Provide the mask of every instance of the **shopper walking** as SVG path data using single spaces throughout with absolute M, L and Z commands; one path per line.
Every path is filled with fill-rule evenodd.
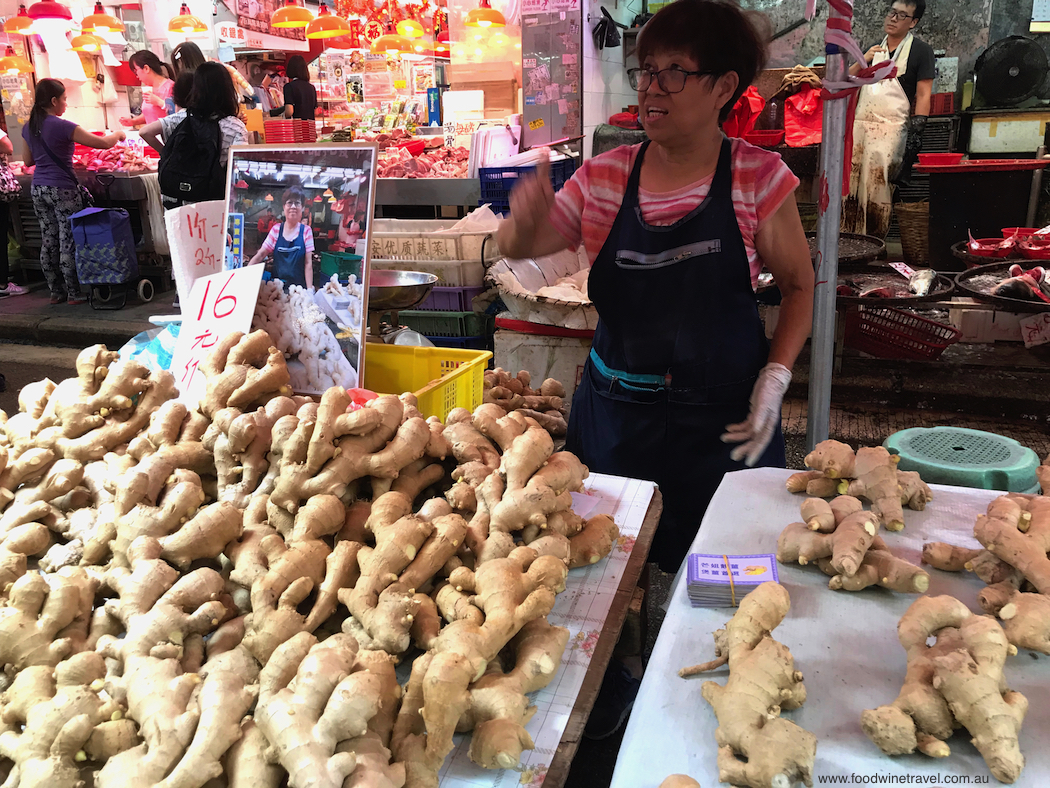
M 129 62 L 131 69 L 142 85 L 142 112 L 139 116 L 119 118 L 122 124 L 129 127 L 137 128 L 160 119 L 167 114 L 167 101 L 171 96 L 174 85 L 174 74 L 170 66 L 159 59 L 157 55 L 148 50 L 140 50 L 131 55 Z
M 61 117 L 67 106 L 66 89 L 59 80 L 45 78 L 38 81 L 31 116 L 22 133 L 25 144 L 24 158 L 26 166 L 35 166 L 31 190 L 34 207 L 42 232 L 41 263 L 51 294 L 51 303 L 84 304 L 76 272 L 73 237 L 69 218 L 84 207 L 80 187 L 71 167 L 75 143 L 98 149 L 109 149 L 126 138 L 123 130 L 100 137 Z
M 311 121 L 315 119 L 317 103 L 317 93 L 315 88 L 309 81 L 309 72 L 305 59 L 299 55 L 295 55 L 288 59 L 286 67 L 286 75 L 289 81 L 284 85 L 285 117 Z
M 10 228 L 10 208 L 14 204 L 0 201 L 0 297 L 22 295 L 28 293 L 27 289 L 11 281 L 10 277 L 8 253 L 8 235 Z M 0 167 L 9 168 L 8 158 L 13 152 L 13 145 L 6 132 L 0 130 Z

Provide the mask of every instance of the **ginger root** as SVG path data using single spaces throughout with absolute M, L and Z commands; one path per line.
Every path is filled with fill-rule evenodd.
M 786 588 L 777 583 L 767 581 L 746 595 L 726 628 L 715 633 L 717 660 L 681 670 L 678 675 L 688 677 L 729 664 L 729 678 L 725 686 L 709 681 L 701 686 L 702 695 L 715 711 L 719 725 L 717 731 L 719 780 L 733 785 L 754 788 L 794 784 L 800 780 L 811 787 L 817 740 L 814 735 L 780 716 L 780 711 L 798 708 L 807 699 L 802 674 L 795 669 L 793 658 L 788 648 L 771 637 L 772 630 L 781 623 L 791 606 Z

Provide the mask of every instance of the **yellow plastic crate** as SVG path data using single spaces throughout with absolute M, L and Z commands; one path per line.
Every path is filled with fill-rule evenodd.
M 493 354 L 489 351 L 403 346 L 369 343 L 366 349 L 364 387 L 379 393 L 400 394 L 407 391 L 415 392 L 419 402 L 419 409 L 425 417 L 436 416 L 443 420 L 452 409 L 460 406 L 472 411 L 483 403 L 483 375 Z

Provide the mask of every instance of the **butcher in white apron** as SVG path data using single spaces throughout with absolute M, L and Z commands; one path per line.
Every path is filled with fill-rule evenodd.
M 933 64 L 932 49 L 910 32 L 925 11 L 925 1 L 897 0 L 888 12 L 885 25 L 886 37 L 868 52 L 869 63 L 874 64 L 890 59 L 895 61 L 898 76 L 861 88 L 853 128 L 853 144 L 849 194 L 844 200 L 842 230 L 885 238 L 889 227 L 892 207 L 892 183 L 908 183 L 911 166 L 921 148 L 923 132 L 928 113 Z M 902 82 L 908 83 L 910 90 L 906 90 Z M 860 70 L 859 63 L 852 70 Z

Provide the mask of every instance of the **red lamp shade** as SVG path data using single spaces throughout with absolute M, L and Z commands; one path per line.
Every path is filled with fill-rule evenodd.
M 7 46 L 5 56 L 0 59 L 0 74 L 11 75 L 15 75 L 21 73 L 32 73 L 34 69 L 33 65 L 25 58 L 17 55 L 11 46 Z
M 239 179 L 235 184 L 234 188 L 241 189 L 247 189 L 249 186 L 247 182 L 243 179 Z
M 32 20 L 41 19 L 55 19 L 72 20 L 72 15 L 70 9 L 60 3 L 53 0 L 39 0 L 39 2 L 33 3 L 28 9 L 28 15 Z

